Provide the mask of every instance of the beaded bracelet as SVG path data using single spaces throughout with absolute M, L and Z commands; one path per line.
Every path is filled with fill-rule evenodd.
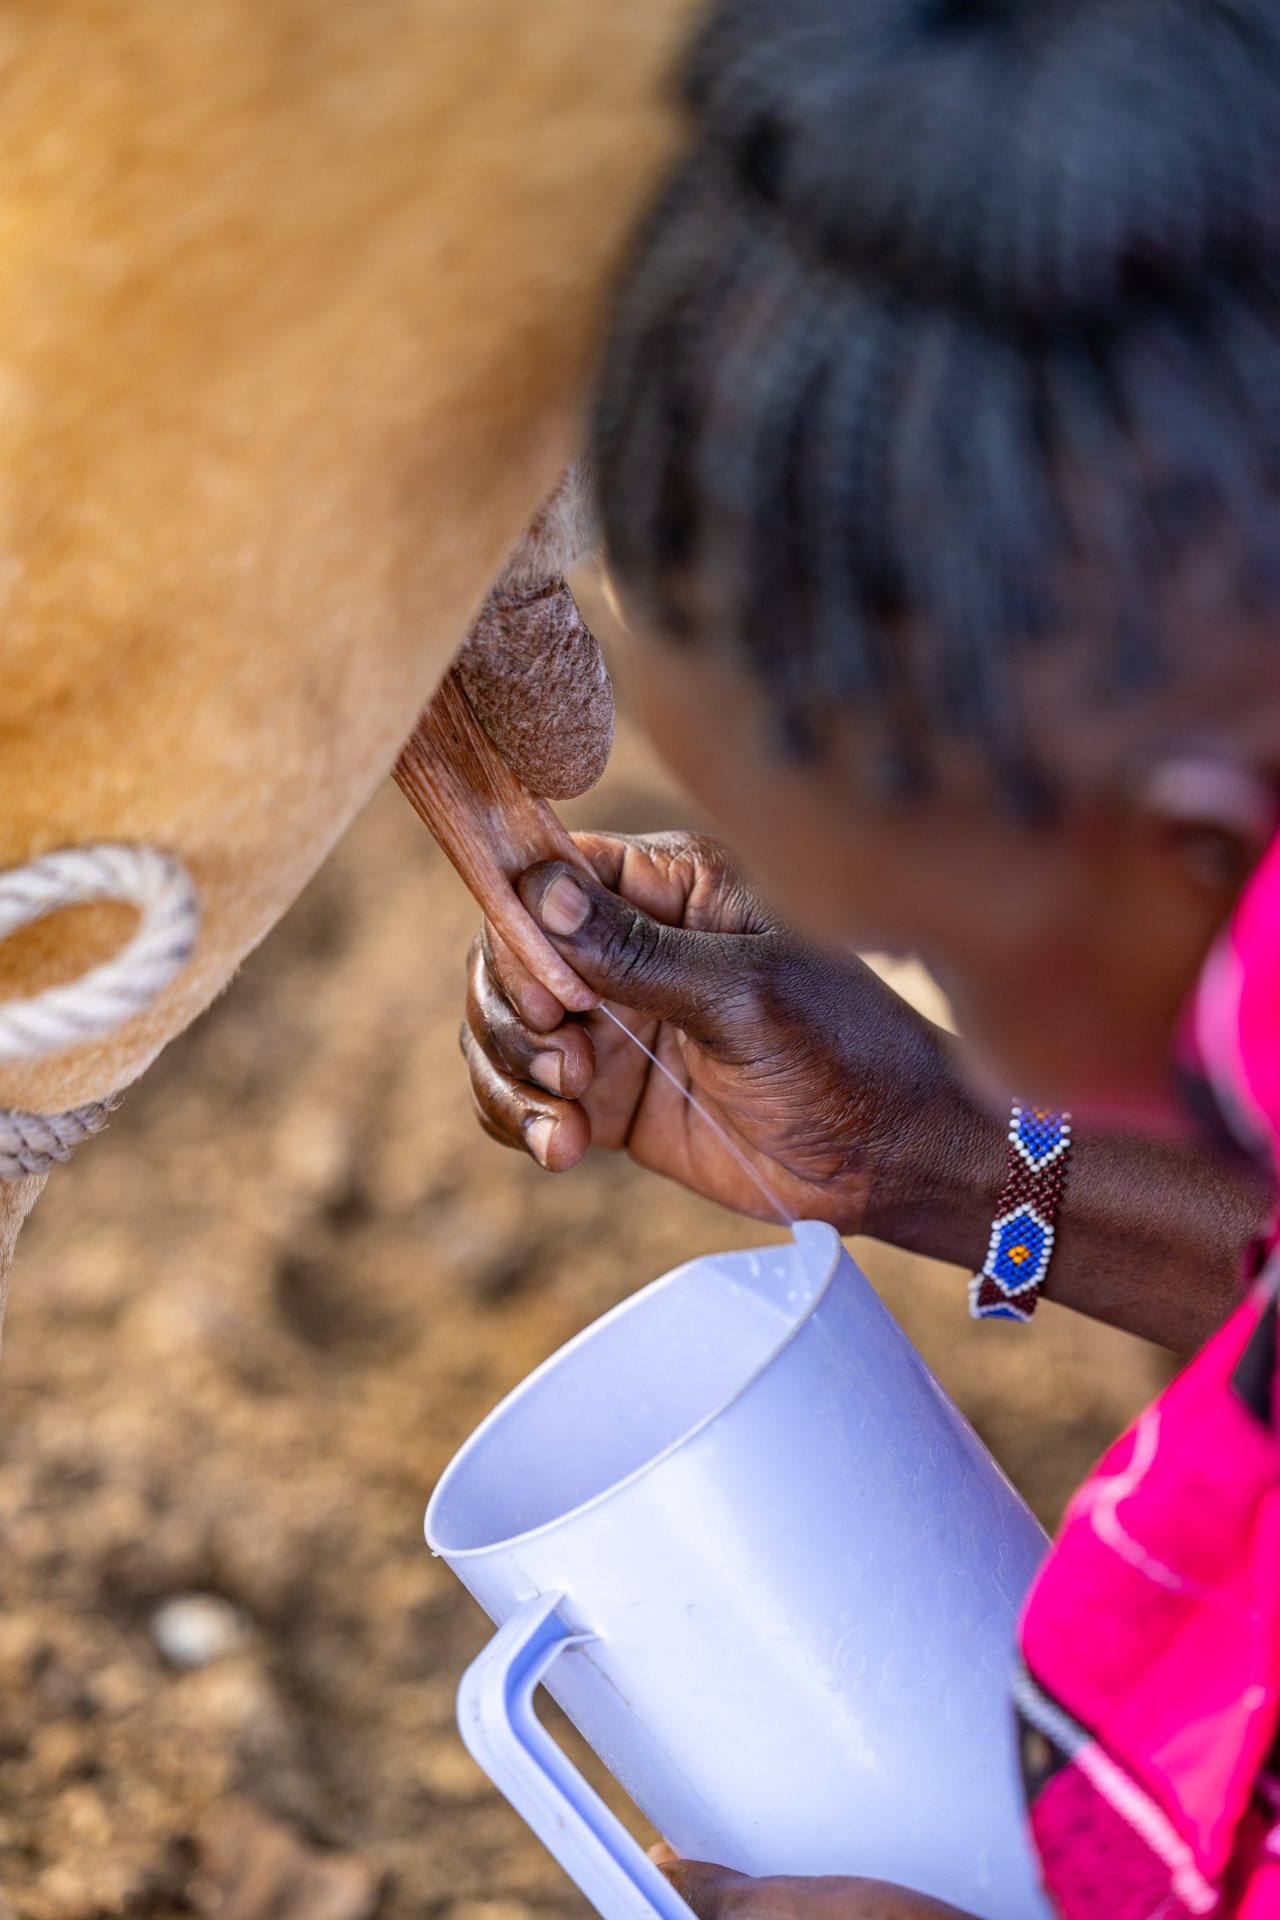
M 1029 1320 L 1039 1299 L 1053 1252 L 1056 1214 L 1062 1197 L 1071 1145 L 1070 1115 L 1033 1107 L 1026 1108 L 1014 1102 L 1008 1132 L 1009 1148 L 1005 1186 L 999 1200 L 984 1266 L 969 1282 L 970 1311 L 974 1318 L 1003 1317 L 1025 1322 Z

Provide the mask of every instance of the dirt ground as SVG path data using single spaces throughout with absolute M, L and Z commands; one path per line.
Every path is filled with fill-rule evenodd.
M 452 1722 L 455 1681 L 487 1631 L 476 1607 L 422 1546 L 421 1511 L 440 1468 L 484 1412 L 537 1361 L 626 1292 L 695 1252 L 760 1240 L 761 1231 L 604 1156 L 557 1181 L 488 1143 L 473 1124 L 455 1037 L 472 905 L 398 794 L 387 787 L 224 999 L 129 1096 L 111 1128 L 53 1180 L 22 1242 L 0 1381 L 0 1516 L 5 1546 L 0 1642 L 0 1910 L 35 1920 L 197 1913 L 211 1920 L 505 1919 L 584 1915 L 586 1907 L 461 1751 Z M 1165 1377 L 1160 1355 L 1049 1308 L 1028 1331 L 970 1325 L 958 1276 L 868 1245 L 858 1251 L 889 1303 L 1046 1521 L 1105 1442 Z M 629 737 L 601 789 L 576 809 L 576 823 L 635 830 L 677 824 L 685 812 Z M 175 1662 L 174 1631 L 212 1621 L 195 1665 Z

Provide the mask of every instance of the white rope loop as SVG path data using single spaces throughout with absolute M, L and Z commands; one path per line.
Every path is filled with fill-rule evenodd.
M 134 934 L 115 956 L 77 979 L 22 999 L 0 1002 L 0 1063 L 37 1058 L 104 1036 L 151 1005 L 189 961 L 199 928 L 199 902 L 191 879 L 179 862 L 151 847 L 107 843 L 55 852 L 25 866 L 0 873 L 0 940 L 37 920 L 69 906 L 110 900 L 136 907 L 141 919 Z M 105 1127 L 115 1098 L 52 1115 L 0 1110 L 0 1182 L 48 1172 L 54 1164 L 67 1160 L 76 1144 Z
M 193 884 L 181 864 L 152 847 L 104 844 L 55 852 L 25 866 L 0 874 L 0 941 L 38 919 L 70 906 L 105 901 L 123 902 L 138 909 L 141 924 L 121 951 L 81 977 L 22 999 L 0 1002 L 0 1064 L 42 1057 L 105 1036 L 152 1004 L 189 961 L 199 926 L 199 907 Z

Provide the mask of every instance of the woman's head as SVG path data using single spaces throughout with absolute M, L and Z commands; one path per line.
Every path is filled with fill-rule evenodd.
M 996 1065 L 1033 1091 L 1154 1103 L 1163 1093 L 1168 1033 L 1203 952 L 1277 821 L 1280 769 L 1280 7 L 1266 0 L 740 0 L 714 15 L 693 62 L 696 147 L 654 221 L 622 300 L 602 384 L 597 439 L 609 548 L 633 620 L 657 638 L 636 663 L 659 740 L 786 904 L 824 933 L 919 946 L 939 964 Z

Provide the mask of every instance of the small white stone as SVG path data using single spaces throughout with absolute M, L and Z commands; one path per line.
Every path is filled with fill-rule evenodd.
M 198 1668 L 226 1653 L 243 1641 L 249 1630 L 250 1622 L 243 1612 L 221 1597 L 202 1592 L 175 1596 L 161 1604 L 152 1615 L 151 1631 L 157 1645 L 169 1663 L 181 1668 Z

